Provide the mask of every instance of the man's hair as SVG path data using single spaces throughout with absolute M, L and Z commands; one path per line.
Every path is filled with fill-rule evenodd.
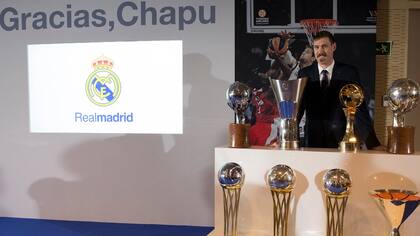
M 331 43 L 332 44 L 336 42 L 334 37 L 331 32 L 327 31 L 323 30 L 325 31 L 320 31 L 316 34 L 315 35 L 313 39 L 314 41 L 322 38 L 328 38 Z

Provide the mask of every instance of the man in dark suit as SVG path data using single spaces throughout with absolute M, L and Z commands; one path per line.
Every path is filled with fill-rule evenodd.
M 346 125 L 346 118 L 343 111 L 343 107 L 339 99 L 339 92 L 344 85 L 353 83 L 361 86 L 359 74 L 356 68 L 350 65 L 338 62 L 334 60 L 334 52 L 336 49 L 336 43 L 332 34 L 327 31 L 320 31 L 314 38 L 313 47 L 316 60 L 311 66 L 302 69 L 299 73 L 299 77 L 308 77 L 308 81 L 302 99 L 300 118 L 305 110 L 306 114 L 305 133 L 303 142 L 303 146 L 312 147 L 337 148 L 345 133 Z M 370 116 L 365 101 L 357 109 L 355 121 L 355 134 L 363 144 L 369 149 L 381 146 L 376 136 Z

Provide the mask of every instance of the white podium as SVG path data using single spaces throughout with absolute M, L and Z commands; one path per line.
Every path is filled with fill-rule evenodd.
M 265 182 L 265 176 L 269 169 L 278 164 L 285 164 L 294 169 L 297 178 L 290 209 L 288 232 L 290 236 L 326 236 L 326 211 L 324 205 L 324 196 L 322 188 L 322 178 L 327 169 L 340 168 L 348 171 L 352 179 L 352 186 L 344 218 L 344 236 L 388 236 L 391 228 L 387 221 L 368 194 L 368 190 L 390 188 L 404 188 L 408 190 L 417 190 L 420 185 L 420 155 L 395 155 L 377 151 L 362 151 L 356 154 L 350 153 L 341 153 L 334 149 L 319 149 L 283 150 L 262 147 L 245 149 L 238 149 L 221 147 L 215 149 L 215 229 L 208 235 L 213 236 L 223 236 L 223 200 L 222 191 L 217 178 L 217 172 L 226 162 L 235 162 L 242 166 L 245 174 L 245 180 L 241 193 L 238 218 L 238 236 L 273 236 L 273 205 L 270 191 Z M 420 209 L 417 209 L 402 226 L 400 230 L 402 236 L 420 236 Z

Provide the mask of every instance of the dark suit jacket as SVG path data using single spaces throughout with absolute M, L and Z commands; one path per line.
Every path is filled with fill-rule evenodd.
M 344 135 L 346 127 L 346 118 L 344 114 L 343 107 L 339 99 L 339 91 L 345 84 L 354 83 L 361 86 L 359 75 L 355 67 L 345 64 L 336 61 L 334 66 L 332 75 L 329 86 L 325 91 L 321 91 L 318 67 L 316 62 L 309 66 L 302 69 L 299 73 L 299 77 L 308 77 L 309 79 L 303 94 L 299 118 L 303 116 L 303 111 L 306 111 L 305 136 L 304 135 L 303 145 L 309 147 L 337 148 Z M 367 108 L 366 102 L 363 102 L 357 109 L 355 121 L 355 133 L 361 142 L 364 142 L 369 149 L 380 145 L 373 128 L 373 124 Z

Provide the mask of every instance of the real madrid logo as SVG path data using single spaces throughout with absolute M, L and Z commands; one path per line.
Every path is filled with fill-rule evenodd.
M 118 98 L 120 94 L 121 88 L 120 80 L 116 74 L 111 70 L 113 66 L 113 61 L 110 59 L 103 56 L 95 60 L 92 65 L 94 67 L 94 71 L 88 76 L 86 83 L 86 88 L 85 86 L 87 96 L 91 102 L 99 106 L 108 106 L 114 103 Z

